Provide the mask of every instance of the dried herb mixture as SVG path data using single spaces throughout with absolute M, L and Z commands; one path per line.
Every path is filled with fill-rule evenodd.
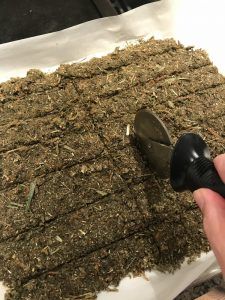
M 203 251 L 208 251 L 209 247 L 203 233 L 201 214 L 189 193 L 175 194 L 166 180 L 161 180 L 144 161 L 137 149 L 133 131 L 133 119 L 138 108 L 147 107 L 159 115 L 168 127 L 174 142 L 184 132 L 197 132 L 205 138 L 214 155 L 224 152 L 225 112 L 225 79 L 212 64 L 204 51 L 186 48 L 172 40 L 150 40 L 139 44 L 86 63 L 60 66 L 54 73 L 48 75 L 36 70 L 30 70 L 25 78 L 16 79 L 0 84 L 0 240 L 0 278 L 11 288 L 7 299 L 93 299 L 99 291 L 118 284 L 119 280 L 129 273 L 140 274 L 145 270 L 157 269 L 171 272 L 178 268 L 187 256 L 191 261 Z M 125 135 L 128 124 L 131 130 L 130 136 Z

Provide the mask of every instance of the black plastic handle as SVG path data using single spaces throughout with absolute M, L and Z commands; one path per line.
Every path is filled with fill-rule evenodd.
M 222 181 L 212 161 L 203 156 L 202 156 L 200 157 L 199 157 L 190 164 L 187 170 L 186 177 L 186 185 L 189 190 L 193 192 L 194 191 L 200 188 L 208 188 L 216 192 L 225 198 L 225 185 Z
M 225 198 L 225 183 L 223 183 L 213 163 L 210 159 L 210 155 L 208 146 L 200 136 L 196 134 L 191 133 L 187 133 L 180 137 L 175 146 L 172 154 L 171 161 L 170 178 L 171 184 L 174 190 L 180 192 L 186 190 L 194 191 L 200 188 L 208 188 L 216 192 Z

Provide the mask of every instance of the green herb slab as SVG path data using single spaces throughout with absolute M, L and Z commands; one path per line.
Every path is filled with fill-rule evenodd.
M 159 179 L 147 165 L 138 151 L 133 131 L 134 115 L 139 108 L 148 107 L 159 116 L 168 127 L 174 141 L 184 132 L 197 132 L 205 138 L 214 155 L 224 152 L 225 100 L 225 79 L 212 64 L 204 51 L 186 48 L 172 40 L 159 41 L 152 39 L 121 51 L 117 50 L 108 56 L 85 63 L 60 66 L 53 74 L 45 74 L 37 70 L 30 70 L 25 78 L 16 79 L 0 84 L 0 233 L 0 278 L 11 288 L 6 299 L 93 299 L 99 291 L 118 284 L 120 280 L 131 272 L 136 275 L 142 274 L 144 270 L 156 269 L 172 272 L 178 268 L 187 256 L 191 261 L 203 251 L 208 251 L 209 247 L 203 232 L 201 215 L 190 193 L 175 194 L 167 181 Z

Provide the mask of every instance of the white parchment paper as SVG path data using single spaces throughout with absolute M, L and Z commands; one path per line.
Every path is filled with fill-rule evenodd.
M 0 45 L 0 82 L 7 80 L 11 77 L 24 76 L 29 68 L 38 68 L 44 71 L 52 71 L 57 68 L 59 64 L 88 60 L 92 57 L 99 57 L 113 51 L 117 47 L 125 47 L 127 41 L 134 42 L 141 38 L 149 38 L 153 36 L 159 39 L 174 38 L 186 45 L 192 45 L 206 50 L 213 62 L 221 72 L 225 74 L 225 49 L 224 36 L 225 20 L 224 16 L 225 4 L 223 0 L 163 0 L 150 4 L 148 4 L 118 16 L 95 20 L 57 32 L 27 39 Z M 146 272 L 147 280 L 143 278 L 124 278 L 119 285 L 119 292 L 100 292 L 98 300 L 171 300 L 184 289 L 195 281 L 201 280 L 220 271 L 213 253 L 203 254 L 191 264 L 184 263 L 181 268 L 173 274 L 163 274 L 156 271 Z M 0 284 L 0 299 L 4 299 L 5 288 Z

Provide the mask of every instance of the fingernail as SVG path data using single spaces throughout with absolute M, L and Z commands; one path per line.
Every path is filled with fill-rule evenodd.
M 205 194 L 203 190 L 201 189 L 194 191 L 193 195 L 196 202 L 201 210 L 202 212 L 203 210 L 203 209 L 205 201 Z

